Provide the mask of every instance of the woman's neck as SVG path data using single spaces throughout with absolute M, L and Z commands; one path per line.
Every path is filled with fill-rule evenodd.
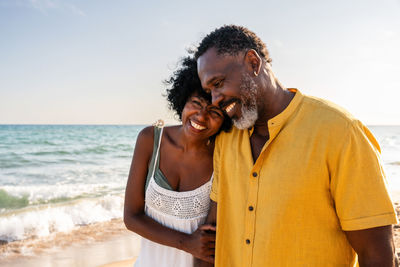
M 214 142 L 208 138 L 209 139 L 196 139 L 186 134 L 182 126 L 178 129 L 176 144 L 185 152 L 193 151 L 194 152 L 213 152 Z

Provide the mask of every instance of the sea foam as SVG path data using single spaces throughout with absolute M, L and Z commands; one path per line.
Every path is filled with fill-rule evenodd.
M 77 199 L 92 197 L 98 197 L 103 195 L 119 193 L 123 193 L 124 183 L 112 182 L 107 183 L 89 184 L 82 183 L 80 184 L 65 184 L 43 185 L 34 185 L 4 186 L 0 187 L 0 200 L 2 200 L 2 204 L 0 204 L 0 209 L 13 209 L 28 206 L 52 203 L 66 202 Z M 0 216 L 2 212 L 0 211 Z
M 0 240 L 8 242 L 34 237 L 43 237 L 55 232 L 66 232 L 71 230 L 78 226 L 86 225 L 91 223 L 108 221 L 112 219 L 122 217 L 123 203 L 123 195 L 110 195 L 91 199 L 83 199 L 64 204 L 52 205 L 44 205 L 31 207 L 27 210 L 20 211 L 14 214 L 10 214 L 0 217 Z

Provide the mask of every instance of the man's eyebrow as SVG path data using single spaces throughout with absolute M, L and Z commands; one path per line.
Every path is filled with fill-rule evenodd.
M 209 85 L 216 81 L 216 80 L 221 79 L 224 77 L 221 75 L 218 76 L 216 76 L 211 79 L 208 81 L 207 81 L 206 85 Z

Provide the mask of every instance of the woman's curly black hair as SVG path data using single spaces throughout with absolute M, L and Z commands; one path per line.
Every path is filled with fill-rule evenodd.
M 211 94 L 206 93 L 202 88 L 200 80 L 198 76 L 197 69 L 197 64 L 196 60 L 192 57 L 188 57 L 182 58 L 180 67 L 176 70 L 170 78 L 164 81 L 167 87 L 166 92 L 166 97 L 169 104 L 168 105 L 170 109 L 175 111 L 181 121 L 182 117 L 182 112 L 186 103 L 191 96 L 195 93 L 197 93 L 199 97 L 203 98 L 209 103 L 211 103 Z M 224 121 L 222 125 L 220 130 L 229 131 L 232 126 L 232 122 L 230 118 L 224 113 Z

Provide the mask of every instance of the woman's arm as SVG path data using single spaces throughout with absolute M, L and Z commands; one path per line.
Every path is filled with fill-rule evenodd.
M 152 155 L 154 136 L 154 131 L 153 127 L 147 127 L 140 132 L 137 139 L 129 174 L 125 193 L 124 214 L 124 223 L 128 229 L 154 242 L 186 251 L 196 257 L 210 262 L 210 258 L 206 255 L 202 254 L 202 243 L 208 243 L 208 240 L 213 238 L 213 235 L 209 234 L 199 229 L 192 234 L 184 233 L 165 227 L 144 214 L 144 207 L 145 185 L 148 169 L 148 165 Z

